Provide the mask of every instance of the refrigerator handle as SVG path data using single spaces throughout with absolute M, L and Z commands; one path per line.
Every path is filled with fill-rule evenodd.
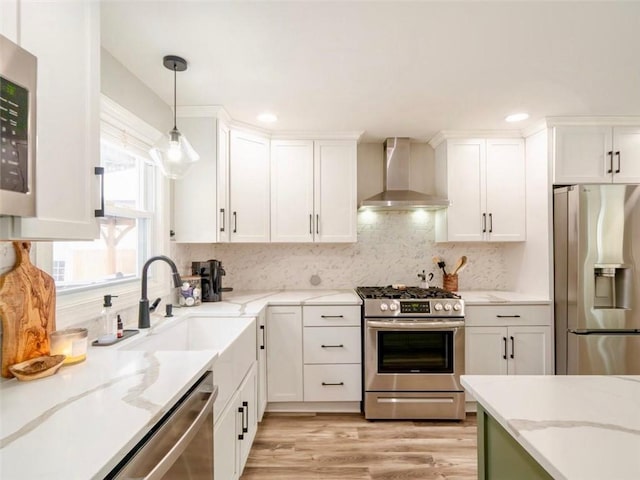
M 607 173 L 611 174 L 613 171 L 613 151 L 606 152 L 610 159 L 609 168 L 607 172 Z

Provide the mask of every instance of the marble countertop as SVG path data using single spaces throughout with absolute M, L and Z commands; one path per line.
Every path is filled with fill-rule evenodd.
M 54 376 L 30 382 L 19 382 L 15 379 L 1 379 L 0 384 L 0 476 L 3 480 L 70 479 L 103 478 L 205 371 L 210 369 L 219 353 L 213 350 L 149 352 L 119 349 L 138 341 L 156 327 L 192 316 L 220 316 L 229 317 L 256 316 L 266 305 L 359 305 L 362 300 L 351 290 L 304 290 L 306 291 L 231 292 L 224 294 L 224 302 L 208 303 L 195 307 L 174 309 L 175 319 L 152 316 L 152 328 L 112 347 L 90 347 L 86 361 L 76 365 L 63 366 Z
M 580 480 L 633 480 L 640 479 L 640 376 L 462 376 L 462 384 L 477 400 L 554 479 Z
M 508 304 L 537 305 L 547 305 L 551 303 L 550 298 L 525 293 L 508 291 L 459 291 L 458 293 L 465 302 L 465 306 L 474 305 L 485 305 Z

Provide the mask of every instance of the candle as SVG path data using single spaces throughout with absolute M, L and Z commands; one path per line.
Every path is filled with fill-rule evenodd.
M 86 358 L 88 339 L 88 331 L 84 328 L 73 328 L 50 333 L 50 354 L 55 355 L 62 354 L 66 357 L 62 364 L 72 364 L 84 361 Z

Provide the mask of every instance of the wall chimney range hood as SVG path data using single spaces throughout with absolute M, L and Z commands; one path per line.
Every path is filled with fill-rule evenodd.
M 410 138 L 387 138 L 384 144 L 385 152 L 384 191 L 378 194 L 361 201 L 359 207 L 365 209 L 402 210 L 420 208 L 433 210 L 445 208 L 450 205 L 449 200 L 418 192 L 409 189 L 410 167 Z

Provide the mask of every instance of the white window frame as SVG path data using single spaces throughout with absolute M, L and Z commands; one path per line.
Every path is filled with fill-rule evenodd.
M 60 292 L 57 296 L 56 315 L 56 328 L 61 329 L 97 318 L 102 310 L 102 297 L 107 294 L 119 296 L 113 301 L 116 312 L 134 308 L 138 305 L 141 291 L 141 279 L 130 280 L 84 288 L 77 291 Z M 104 95 L 101 95 L 100 138 L 106 138 L 113 143 L 114 141 L 139 155 L 147 156 L 149 148 L 163 135 L 159 131 Z M 169 251 L 169 215 L 170 209 L 169 180 L 157 171 L 155 185 L 156 210 L 150 234 L 152 238 L 149 255 L 167 255 Z M 152 299 L 158 297 L 165 297 L 171 294 L 169 269 L 155 263 L 150 269 L 148 283 L 148 297 Z M 35 259 L 38 266 L 51 274 L 53 265 L 52 243 L 36 243 Z M 125 318 L 129 322 L 135 319 Z

